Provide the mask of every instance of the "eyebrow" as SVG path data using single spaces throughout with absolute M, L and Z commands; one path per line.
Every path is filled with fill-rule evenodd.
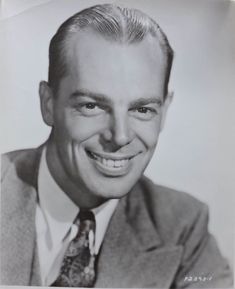
M 111 103 L 111 101 L 109 97 L 103 94 L 98 93 L 94 93 L 90 91 L 83 89 L 79 90 L 77 90 L 73 92 L 70 96 L 71 101 L 72 100 L 81 97 L 88 97 L 94 100 L 101 102 Z
M 78 89 L 71 94 L 70 97 L 71 100 L 81 97 L 88 97 L 96 101 L 101 102 L 112 104 L 112 101 L 107 95 L 99 93 L 95 93 L 90 91 L 86 89 Z M 162 105 L 163 101 L 159 98 L 157 96 L 155 97 L 143 98 L 139 98 L 135 100 L 130 102 L 130 106 L 132 107 L 148 105 L 148 104 L 155 103 L 160 106 Z
M 160 98 L 155 97 L 151 97 L 149 98 L 140 98 L 131 102 L 130 105 L 134 107 L 138 106 L 142 106 L 155 103 L 160 106 L 161 106 L 163 102 Z

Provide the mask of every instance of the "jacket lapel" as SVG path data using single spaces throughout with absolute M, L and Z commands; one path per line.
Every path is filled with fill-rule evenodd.
M 163 246 L 155 227 L 152 222 L 142 194 L 138 185 L 137 185 L 128 196 L 123 198 L 120 202 L 114 214 L 105 237 L 98 261 L 97 266 L 97 278 L 96 287 L 146 287 L 169 288 L 180 262 L 182 250 L 181 246 Z
M 33 283 L 39 283 L 39 278 L 35 278 L 32 267 L 36 269 L 37 257 L 35 254 L 36 248 L 35 216 L 37 196 L 36 187 L 36 183 L 39 159 L 39 154 L 34 151 L 31 151 L 20 160 L 16 162 L 16 166 L 10 166 L 9 171 L 6 173 L 5 178 L 2 184 L 2 204 L 1 223 L 2 224 L 1 233 L 1 262 L 1 284 L 8 285 L 29 285 L 32 279 L 34 279 Z

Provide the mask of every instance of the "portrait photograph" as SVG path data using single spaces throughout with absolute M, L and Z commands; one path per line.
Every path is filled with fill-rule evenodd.
M 1 155 L 0 244 L 0 288 L 28 286 L 32 287 L 119 288 L 234 288 L 235 200 L 235 166 L 235 113 L 235 2 L 227 0 L 14 0 L 2 0 L 0 26 L 0 151 Z

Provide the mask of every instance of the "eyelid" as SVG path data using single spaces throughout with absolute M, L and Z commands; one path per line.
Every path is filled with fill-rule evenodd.
M 97 108 L 98 109 L 106 111 L 111 111 L 111 109 L 108 105 L 104 104 L 92 99 L 93 100 L 87 101 L 78 101 L 72 105 L 76 108 L 81 109 L 82 109 L 88 104 L 92 104 L 96 106 Z
M 141 108 L 145 108 L 149 110 L 150 111 L 158 113 L 158 112 L 157 108 L 150 106 L 149 107 L 149 103 L 148 105 L 138 105 L 140 106 L 137 105 L 133 107 L 129 108 L 129 112 L 131 110 L 136 110 Z

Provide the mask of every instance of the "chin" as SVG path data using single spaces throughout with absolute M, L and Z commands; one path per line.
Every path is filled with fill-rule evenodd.
M 111 193 L 109 192 L 101 192 L 103 198 L 108 199 L 106 200 L 111 199 L 119 199 L 125 196 L 129 193 L 130 190 L 123 191 L 123 190 L 121 191 L 112 191 Z
M 128 194 L 138 180 L 137 178 L 134 182 L 134 180 L 129 180 L 126 182 L 128 180 L 123 180 L 122 178 L 110 178 L 107 183 L 107 180 L 102 182 L 96 182 L 91 186 L 89 187 L 89 191 L 94 193 L 95 196 L 100 197 L 107 200 L 110 199 L 119 199 L 123 197 Z

